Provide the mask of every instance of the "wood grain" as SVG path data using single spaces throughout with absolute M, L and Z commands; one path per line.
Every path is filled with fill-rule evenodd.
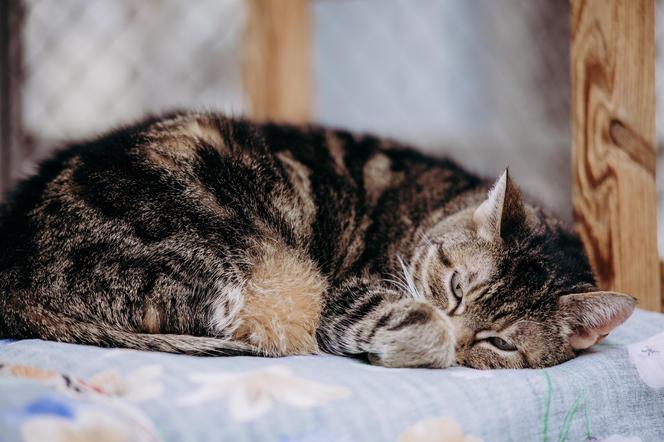
M 245 37 L 244 56 L 244 77 L 245 89 L 249 98 L 251 114 L 254 118 L 295 122 L 303 122 L 310 119 L 312 106 L 310 44 L 310 21 L 309 0 L 248 0 L 248 19 Z
M 572 155 L 573 203 L 576 226 L 581 236 L 601 287 L 625 292 L 637 297 L 641 308 L 657 311 L 663 309 L 660 294 L 660 269 L 657 246 L 657 205 L 655 175 L 656 152 L 655 125 L 655 87 L 654 0 L 571 0 Z
M 661 300 L 662 310 L 660 311 L 664 312 L 664 261 L 660 261 L 660 280 Z

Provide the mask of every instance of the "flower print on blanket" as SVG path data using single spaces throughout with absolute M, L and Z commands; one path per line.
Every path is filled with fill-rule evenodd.
M 6 375 L 46 383 L 54 387 L 59 391 L 74 393 L 88 393 L 121 398 L 136 402 L 153 399 L 163 394 L 164 386 L 157 380 L 162 376 L 163 370 L 160 365 L 145 365 L 134 370 L 123 376 L 113 369 L 103 371 L 88 379 L 79 378 L 37 367 L 15 364 L 6 364 L 0 363 L 0 375 Z
M 89 379 L 90 384 L 110 395 L 120 397 L 135 402 L 150 400 L 160 396 L 164 390 L 164 385 L 157 380 L 163 375 L 163 369 L 161 365 L 146 365 L 132 371 L 124 376 L 120 375 L 117 371 L 112 369 L 101 372 Z
M 248 421 L 256 419 L 269 411 L 278 401 L 297 408 L 307 409 L 319 406 L 326 402 L 345 398 L 351 395 L 348 388 L 327 385 L 311 380 L 296 377 L 288 367 L 275 365 L 247 372 L 238 373 L 218 372 L 193 374 L 189 376 L 192 381 L 199 384 L 199 389 L 179 399 L 179 404 L 185 406 L 195 405 L 218 399 L 227 399 L 230 416 L 237 421 Z
M 62 442 L 94 441 L 99 442 L 141 442 L 158 441 L 159 437 L 150 423 L 140 419 L 135 419 L 136 415 L 129 415 L 114 408 L 92 403 L 80 402 L 64 397 L 43 397 L 34 400 L 25 406 L 16 416 L 20 423 L 20 432 L 22 439 L 26 442 L 41 442 L 45 441 Z
M 482 442 L 482 439 L 476 436 L 464 433 L 458 423 L 450 417 L 434 417 L 420 420 L 402 432 L 396 442 Z
M 645 384 L 652 388 L 664 388 L 664 331 L 642 341 L 632 344 L 628 346 L 629 359 L 636 367 L 640 377 Z
M 94 393 L 103 393 L 95 387 L 91 385 L 84 380 L 51 370 L 19 364 L 11 364 L 0 362 L 0 376 L 7 376 L 34 381 L 49 385 L 59 391 L 64 392 L 78 394 L 83 392 Z
M 28 441 L 85 441 L 92 440 L 96 442 L 115 441 L 128 441 L 132 442 L 157 441 L 159 437 L 150 419 L 138 408 L 133 405 L 132 401 L 143 400 L 161 394 L 162 386 L 155 379 L 161 375 L 161 366 L 145 366 L 131 372 L 123 377 L 112 371 L 105 371 L 89 379 L 78 378 L 51 370 L 25 365 L 0 363 L 0 376 L 7 376 L 40 383 L 52 388 L 53 394 L 34 399 L 21 409 L 5 415 L 13 417 L 12 421 L 18 422 L 22 439 Z

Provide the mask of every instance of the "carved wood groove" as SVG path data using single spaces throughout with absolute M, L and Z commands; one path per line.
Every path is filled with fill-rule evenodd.
M 655 130 L 655 89 L 654 0 L 571 0 L 572 149 L 573 205 L 577 229 L 581 236 L 601 287 L 626 292 L 638 298 L 640 307 L 658 311 L 662 309 L 660 290 L 660 269 L 657 245 L 657 206 L 655 176 L 656 153 Z

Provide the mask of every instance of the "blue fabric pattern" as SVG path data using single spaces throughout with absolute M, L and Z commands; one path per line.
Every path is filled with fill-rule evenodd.
M 100 440 L 101 435 L 121 441 L 255 441 L 305 442 L 312 441 L 589 441 L 664 441 L 664 315 L 637 310 L 633 316 L 600 344 L 565 364 L 541 370 L 475 370 L 461 367 L 442 370 L 412 369 L 385 369 L 354 360 L 330 356 L 313 356 L 272 359 L 247 357 L 219 358 L 194 357 L 38 341 L 0 341 L 0 441 L 35 441 L 44 435 L 78 435 L 84 440 Z

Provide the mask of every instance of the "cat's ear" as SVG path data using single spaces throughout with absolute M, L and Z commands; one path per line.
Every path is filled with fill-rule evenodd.
M 525 211 L 522 199 L 521 193 L 511 180 L 507 168 L 504 173 L 500 176 L 488 193 L 487 199 L 475 210 L 473 218 L 478 234 L 484 239 L 488 241 L 496 241 L 502 238 L 504 239 L 511 230 L 518 228 L 525 222 Z
M 636 301 L 633 297 L 622 293 L 605 291 L 598 291 L 586 293 L 562 295 L 558 301 L 560 311 L 570 327 L 571 333 L 569 337 L 572 348 L 579 350 L 588 348 L 600 341 L 614 329 L 628 319 L 635 307 Z

